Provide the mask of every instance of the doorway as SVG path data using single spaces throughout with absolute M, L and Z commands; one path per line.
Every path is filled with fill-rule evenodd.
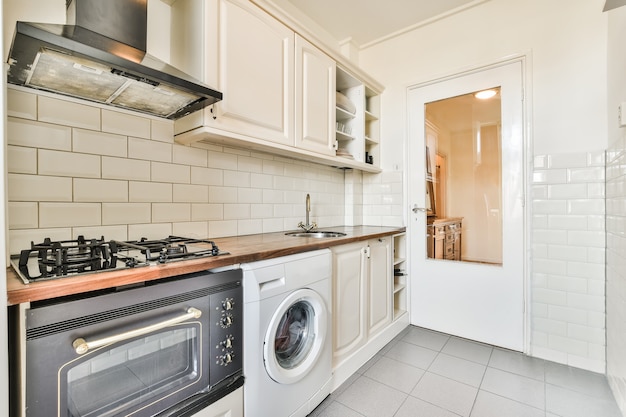
M 524 189 L 523 80 L 522 61 L 518 60 L 484 69 L 409 88 L 408 94 L 409 130 L 408 196 L 411 208 L 407 224 L 410 246 L 411 274 L 411 324 L 474 340 L 520 351 L 524 349 L 525 273 L 524 251 L 525 221 L 523 201 Z M 488 91 L 492 95 L 488 98 L 477 98 L 478 94 Z

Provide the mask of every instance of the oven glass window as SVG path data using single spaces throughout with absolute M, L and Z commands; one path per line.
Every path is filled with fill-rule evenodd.
M 98 350 L 86 360 L 68 370 L 67 375 L 68 397 L 68 416 L 107 416 L 114 415 L 139 404 L 147 404 L 159 398 L 164 393 L 169 393 L 188 384 L 199 377 L 200 364 L 199 360 L 199 330 L 194 327 L 184 327 L 179 329 L 163 331 Z
M 313 307 L 309 302 L 301 300 L 295 303 L 285 312 L 278 326 L 275 338 L 275 354 L 278 364 L 285 369 L 291 369 L 296 367 L 302 363 L 310 352 L 315 338 L 314 328 L 315 312 Z

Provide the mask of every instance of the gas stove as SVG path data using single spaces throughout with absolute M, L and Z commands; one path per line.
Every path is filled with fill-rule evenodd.
M 105 240 L 104 237 L 87 239 L 83 236 L 79 236 L 76 240 L 54 241 L 46 237 L 43 242 L 38 244 L 31 242 L 31 248 L 23 250 L 17 255 L 11 255 L 11 264 L 25 284 L 33 282 L 121 269 L 126 269 L 191 259 L 223 255 L 229 253 L 220 250 L 214 241 L 173 236 L 162 239 L 150 240 L 143 238 L 139 240 L 129 241 Z

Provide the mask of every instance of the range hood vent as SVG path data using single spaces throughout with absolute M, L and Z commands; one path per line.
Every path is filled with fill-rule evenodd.
M 206 86 L 186 74 L 146 53 L 147 21 L 147 0 L 67 0 L 67 25 L 17 22 L 9 57 L 8 82 L 14 84 L 52 92 L 136 111 L 168 119 L 176 119 L 212 104 L 222 99 L 222 94 Z

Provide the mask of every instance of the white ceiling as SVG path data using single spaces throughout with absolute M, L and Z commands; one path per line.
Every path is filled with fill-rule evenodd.
M 300 10 L 315 22 L 326 30 L 340 42 L 349 39 L 358 47 L 362 47 L 388 37 L 392 34 L 408 30 L 426 23 L 458 12 L 489 0 L 388 0 L 384 1 L 376 0 L 287 0 L 295 7 Z

